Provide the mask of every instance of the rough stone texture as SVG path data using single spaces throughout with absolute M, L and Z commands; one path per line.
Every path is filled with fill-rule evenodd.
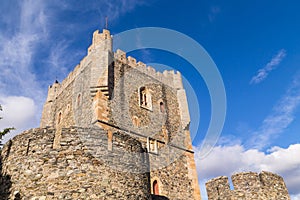
M 34 129 L 27 131 L 16 137 L 8 144 L 4 147 L 1 153 L 3 163 L 1 176 L 0 185 L 7 183 L 10 188 L 1 187 L 0 191 L 1 197 L 8 196 L 10 190 L 10 198 L 13 199 L 13 194 L 18 192 L 22 199 L 131 199 L 150 199 L 149 177 L 149 173 L 142 173 L 148 165 L 141 144 L 136 140 L 123 133 L 113 133 L 112 152 L 107 149 L 108 140 L 106 131 L 98 128 L 74 128 L 62 129 L 62 137 L 60 143 L 61 148 L 58 150 L 52 148 L 54 138 L 55 130 L 47 128 L 43 129 Z M 116 170 L 119 164 L 122 168 L 122 171 Z
M 220 200 L 218 199 L 227 200 L 289 200 L 290 198 L 288 191 L 284 182 L 283 178 L 278 175 L 268 172 L 263 171 L 259 174 L 254 172 L 247 172 L 234 174 L 231 178 L 235 190 L 230 190 L 228 178 L 224 176 L 215 178 L 211 180 L 206 183 L 206 188 L 209 200 Z
M 65 164 L 53 165 L 43 165 L 48 162 L 29 151 L 27 156 L 34 156 L 24 163 L 25 169 L 13 171 L 4 169 L 4 174 L 11 176 L 14 182 L 11 187 L 25 197 L 32 195 L 26 191 L 33 191 L 42 198 L 48 198 L 44 181 L 47 177 L 48 172 L 60 178 L 53 178 L 49 193 L 56 198 L 57 194 L 62 193 L 67 196 L 61 198 L 77 198 L 71 196 L 70 188 L 74 191 L 96 195 L 91 199 L 128 199 L 131 194 L 137 194 L 131 199 L 150 199 L 152 194 L 154 199 L 201 199 L 189 130 L 190 117 L 185 92 L 183 87 L 180 73 L 172 71 L 157 72 L 151 67 L 131 57 L 126 57 L 126 53 L 120 50 L 112 53 L 112 37 L 107 29 L 102 32 L 95 31 L 93 35 L 93 42 L 88 49 L 87 54 L 69 75 L 60 83 L 56 82 L 48 88 L 48 96 L 44 106 L 40 126 L 46 133 L 42 135 L 41 131 L 31 131 L 24 133 L 21 137 L 34 138 L 41 138 L 39 142 L 32 141 L 29 149 L 36 147 L 46 159 L 52 160 L 57 157 L 68 155 L 68 160 L 61 159 Z M 68 163 L 77 166 L 88 164 L 93 166 L 95 158 L 100 166 L 89 179 L 98 186 L 90 191 L 84 190 L 82 180 L 90 173 L 89 169 L 78 172 L 80 178 L 70 173 L 55 174 L 68 168 Z M 20 178 L 20 185 L 17 181 L 16 175 L 22 177 L 25 171 L 36 162 L 42 166 L 31 172 L 35 175 L 40 174 L 37 181 L 30 179 Z M 84 143 L 87 138 L 88 144 L 95 142 L 91 146 L 100 147 L 90 149 L 83 147 L 79 150 L 82 155 L 69 155 L 69 150 L 77 151 Z M 148 106 L 143 105 L 141 92 L 142 88 L 147 89 Z M 154 181 L 158 181 L 159 195 L 154 195 L 152 185 Z M 90 128 L 93 124 L 101 128 L 97 134 Z M 75 137 L 72 131 L 74 126 L 82 128 L 76 128 L 76 137 L 80 137 L 81 145 Z M 105 186 L 100 184 L 102 177 L 112 177 L 104 180 Z M 11 164 L 21 167 L 20 159 Z M 14 145 L 19 140 L 19 136 L 11 141 Z M 3 166 L 8 166 L 7 159 L 3 158 Z M 142 189 L 138 189 L 141 181 L 145 181 Z M 137 187 L 132 191 L 128 191 L 134 183 Z M 21 183 L 31 187 L 25 190 Z M 115 156 L 115 152 L 119 152 L 123 156 Z M 119 145 L 123 146 L 121 150 L 115 148 Z M 61 180 L 62 176 L 67 176 L 67 180 Z M 136 174 L 137 180 L 133 179 L 132 174 Z M 112 183 L 119 180 L 122 184 Z M 124 191 L 121 197 L 119 190 Z M 118 196 L 111 196 L 115 192 Z M 96 176 L 100 181 L 94 180 Z M 124 182 L 128 175 L 128 181 Z

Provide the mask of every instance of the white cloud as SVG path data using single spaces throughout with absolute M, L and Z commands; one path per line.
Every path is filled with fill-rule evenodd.
M 291 195 L 291 200 L 300 200 L 300 194 L 296 195 Z
M 199 174 L 200 186 L 210 179 L 219 176 L 231 176 L 234 172 L 251 171 L 255 171 L 259 172 L 263 170 L 272 172 L 281 175 L 284 179 L 287 185 L 290 194 L 295 195 L 300 195 L 300 157 L 298 156 L 300 151 L 300 144 L 294 144 L 286 148 L 273 147 L 268 154 L 267 154 L 256 149 L 252 149 L 246 150 L 243 146 L 239 145 L 229 146 L 218 146 L 214 147 L 212 152 L 206 157 L 201 159 L 200 147 L 195 147 L 195 156 L 198 174 Z
M 25 0 L 17 4 L 18 6 L 9 10 L 1 14 L 1 16 L 6 15 L 6 17 L 14 18 L 15 23 L 14 24 L 15 28 L 13 32 L 7 31 L 5 29 L 1 29 L 0 34 L 0 45 L 1 43 L 0 54 L 1 59 L 0 64 L 1 71 L 0 76 L 0 85 L 4 88 L 1 92 L 2 95 L 20 95 L 41 98 L 43 94 L 37 81 L 33 66 L 34 64 L 33 60 L 37 50 L 38 45 L 46 38 L 46 18 L 44 12 L 45 7 L 42 1 Z M 15 10 L 20 12 L 15 16 Z
M 6 10 L 4 10 L 0 13 L 0 25 L 9 27 L 7 29 L 3 28 L 0 29 L 0 67 L 1 71 L 0 76 L 0 84 L 1 88 L 0 95 L 0 102 L 2 105 L 4 111 L 0 114 L 4 117 L 0 122 L 0 128 L 13 127 L 17 129 L 4 137 L 4 141 L 22 131 L 29 128 L 38 126 L 38 123 L 42 105 L 47 92 L 42 89 L 37 77 L 35 65 L 37 55 L 40 51 L 39 47 L 47 38 L 47 16 L 45 15 L 46 5 L 43 1 L 25 0 L 23 1 L 9 2 L 16 5 L 14 6 L 5 5 Z M 15 23 L 7 24 L 10 22 L 14 22 Z
M 9 134 L 7 135 L 3 138 L 4 143 L 8 138 L 10 138 L 14 136 L 18 133 L 25 130 L 30 128 L 37 123 L 36 112 L 37 108 L 33 100 L 33 99 L 25 97 L 19 96 L 0 96 L 0 103 L 2 106 L 3 111 L 1 113 L 0 111 L 0 116 L 4 118 L 0 120 L 0 130 L 3 130 L 4 128 L 13 127 L 17 129 L 13 131 Z
M 248 145 L 252 147 L 258 148 L 260 149 L 270 144 L 270 138 L 274 137 L 281 133 L 293 122 L 295 117 L 294 113 L 298 109 L 300 102 L 300 75 L 296 75 L 291 85 L 287 91 L 275 106 L 273 109 L 272 113 L 265 118 L 261 126 L 258 130 L 254 132 L 252 137 L 249 141 Z
M 262 68 L 258 70 L 257 74 L 251 79 L 250 84 L 257 84 L 261 82 L 267 77 L 269 73 L 275 69 L 279 65 L 286 55 L 286 50 L 282 49 L 271 59 L 271 60 L 267 65 Z

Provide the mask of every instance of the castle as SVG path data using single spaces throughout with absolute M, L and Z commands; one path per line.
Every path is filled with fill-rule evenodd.
M 120 50 L 112 51 L 112 37 L 108 30 L 94 32 L 91 46 L 87 49 L 87 54 L 69 75 L 60 83 L 56 80 L 48 89 L 48 95 L 43 109 L 40 127 L 26 131 L 6 143 L 1 151 L 0 158 L 0 200 L 15 199 L 43 200 L 50 199 L 79 199 L 86 200 L 90 199 L 127 200 L 197 200 L 201 199 L 189 129 L 190 119 L 186 95 L 179 72 L 169 71 L 159 72 L 130 56 Z M 236 199 L 251 200 L 268 200 L 289 199 L 286 187 L 282 178 L 272 173 L 262 172 L 261 174 L 251 173 L 238 173 L 231 178 L 235 189 L 231 191 L 227 177 L 220 177 L 210 180 L 206 185 L 209 200 L 232 200 Z
M 157 72 L 151 67 L 137 61 L 120 50 L 113 52 L 112 47 L 112 36 L 108 30 L 94 32 L 91 46 L 87 49 L 87 54 L 69 75 L 60 84 L 57 80 L 48 89 L 48 95 L 43 109 L 40 127 L 26 131 L 9 141 L 3 148 L 1 154 L 1 187 L 0 192 L 2 199 L 142 199 L 201 199 L 189 130 L 190 119 L 185 91 L 183 87 L 180 73 L 172 71 Z

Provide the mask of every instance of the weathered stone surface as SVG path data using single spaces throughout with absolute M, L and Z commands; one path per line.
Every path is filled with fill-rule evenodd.
M 263 171 L 259 174 L 254 172 L 247 172 L 234 174 L 231 178 L 235 190 L 230 190 L 228 178 L 224 176 L 215 178 L 211 180 L 206 183 L 206 188 L 209 200 L 217 200 L 221 199 L 228 200 L 289 200 L 290 198 L 285 184 L 283 178 L 275 174 L 268 172 Z
M 2 167 L 0 185 L 2 186 L 7 181 L 10 182 L 11 199 L 18 193 L 22 199 L 102 199 L 104 195 L 106 199 L 150 199 L 149 177 L 149 173 L 141 173 L 147 165 L 142 157 L 144 156 L 142 145 L 136 140 L 123 133 L 115 133 L 113 141 L 113 151 L 107 150 L 107 132 L 98 128 L 75 128 L 63 129 L 62 134 L 61 142 L 67 144 L 58 149 L 53 149 L 54 129 L 34 129 L 27 131 L 13 139 L 11 145 L 5 145 L 1 153 L 2 159 Z M 8 191 L 1 187 L 0 192 L 0 196 L 9 196 Z M 124 152 L 135 153 L 129 158 L 124 156 Z M 118 165 L 122 165 L 123 171 L 119 171 L 113 168 Z M 138 173 L 125 171 L 130 168 L 134 168 Z M 95 136 L 91 139 L 86 135 Z M 99 141 L 99 145 L 95 146 L 93 145 Z M 74 151 L 73 146 L 79 147 Z M 3 177 L 10 177 L 5 180 Z

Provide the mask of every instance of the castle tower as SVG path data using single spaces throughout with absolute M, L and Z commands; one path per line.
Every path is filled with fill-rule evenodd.
M 105 90 L 108 91 L 108 86 L 109 68 L 111 65 L 113 61 L 112 42 L 112 36 L 111 36 L 109 31 L 104 29 L 102 33 L 98 33 L 100 32 L 98 30 L 93 33 L 93 39 L 92 44 L 88 49 L 88 56 L 92 58 L 91 69 L 90 86 L 93 87 L 97 87 L 101 89 L 101 90 Z
M 41 128 L 49 126 L 55 129 L 53 148 L 58 149 L 62 148 L 62 141 L 65 137 L 64 132 L 67 128 L 76 126 L 87 129 L 96 125 L 107 134 L 106 148 L 113 153 L 117 133 L 121 132 L 140 142 L 144 152 L 147 152 L 148 167 L 145 173 L 149 173 L 149 185 L 153 199 L 164 197 L 171 199 L 200 199 L 200 193 L 189 128 L 190 118 L 186 94 L 182 82 L 181 73 L 172 71 L 158 72 L 153 68 L 141 62 L 137 62 L 135 58 L 127 57 L 125 52 L 118 50 L 112 53 L 112 37 L 107 29 L 102 32 L 94 31 L 92 43 L 88 49 L 87 54 L 69 75 L 60 83 L 56 83 L 49 89 L 48 96 L 43 111 L 41 122 Z M 117 170 L 123 170 L 122 165 L 118 165 Z
M 48 95 L 45 104 L 44 104 L 42 116 L 40 124 L 41 127 L 52 126 L 54 126 L 53 121 L 53 102 L 55 99 L 57 94 L 60 89 L 60 85 L 58 81 L 56 80 L 53 84 L 48 87 Z

